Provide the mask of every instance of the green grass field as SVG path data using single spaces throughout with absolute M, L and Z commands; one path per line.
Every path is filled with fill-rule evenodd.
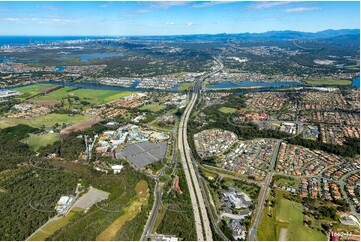
M 16 118 L 11 118 L 1 117 L 0 120 L 0 128 L 5 128 L 18 125 L 18 124 L 22 124 L 31 125 L 29 121 L 26 119 L 17 118 L 15 119 Z
M 53 87 L 57 85 L 49 84 L 36 84 L 38 85 L 33 85 L 21 87 L 14 88 L 13 90 L 17 91 L 23 93 L 17 97 L 23 99 L 39 94 L 40 94 L 43 89 Z
M 277 198 L 276 202 L 277 206 L 276 215 L 276 220 L 282 222 L 293 223 L 302 224 L 303 222 L 303 215 L 302 213 L 303 209 L 302 205 L 301 204 L 297 204 L 293 205 L 293 202 L 287 199 L 284 199 L 282 196 L 278 195 Z M 298 208 L 302 208 L 301 212 Z
M 265 207 L 261 215 L 260 220 L 258 227 L 257 236 L 260 241 L 277 241 L 278 239 L 276 233 L 276 227 L 275 220 L 271 217 L 268 215 L 268 211 L 266 210 L 270 209 L 271 212 L 273 208 Z
M 282 185 L 289 186 L 298 187 L 300 182 L 298 181 L 300 180 L 294 180 L 282 178 L 281 178 L 277 180 L 277 183 Z
M 140 108 L 140 110 L 144 110 L 153 112 L 157 112 L 162 110 L 166 107 L 163 105 L 159 105 L 151 104 L 147 104 L 149 105 L 145 105 Z
M 39 135 L 32 135 L 30 139 L 27 142 L 27 143 L 32 150 L 37 151 L 40 147 L 45 146 L 49 144 L 53 144 L 55 141 L 60 140 L 60 134 L 56 133 L 45 133 L 47 134 Z
M 70 92 L 70 91 L 74 89 L 73 87 L 65 87 L 61 88 L 52 92 L 47 95 L 38 97 L 35 99 L 33 100 L 61 100 L 59 99 L 69 96 L 67 95 L 71 95 Z
M 33 100 L 59 100 L 63 98 L 75 96 L 87 101 L 91 103 L 98 104 L 109 102 L 129 95 L 135 92 L 130 91 L 119 91 L 107 90 L 85 89 L 76 89 L 72 87 L 64 87 L 48 94 L 49 95 L 42 96 L 35 99 Z
M 193 82 L 189 82 L 191 83 L 182 83 L 178 88 L 179 91 L 185 91 L 189 89 L 193 84 Z
M 58 230 L 67 225 L 75 214 L 80 212 L 83 211 L 79 208 L 73 208 L 66 216 L 50 222 L 44 226 L 41 230 L 36 233 L 31 237 L 30 236 L 29 241 L 43 241 Z
M 221 112 L 226 113 L 232 114 L 230 113 L 234 113 L 238 110 L 237 109 L 228 107 L 222 107 L 218 110 Z
M 172 131 L 173 129 L 173 125 L 164 126 L 164 128 L 162 125 L 162 127 L 158 125 L 158 122 L 154 122 L 150 124 L 153 128 L 158 129 L 164 131 Z
M 17 125 L 18 124 L 24 124 L 35 127 L 39 127 L 43 125 L 48 128 L 49 128 L 56 124 L 57 122 L 60 126 L 64 123 L 69 123 L 74 124 L 82 122 L 88 120 L 89 118 L 88 116 L 78 115 L 71 116 L 67 114 L 45 114 L 47 115 L 43 115 L 35 117 L 29 120 L 28 119 L 18 118 L 1 118 L 0 121 L 0 128 L 4 128 Z
M 205 171 L 203 171 L 203 173 L 207 178 L 210 177 L 215 179 L 216 177 L 217 179 L 217 174 L 212 173 Z
M 352 81 L 350 80 L 341 80 L 323 79 L 316 79 L 314 80 L 305 80 L 306 85 L 307 84 L 314 85 L 351 85 L 352 83 Z
M 124 212 L 124 214 L 123 214 L 119 217 L 108 227 L 100 234 L 97 236 L 96 240 L 105 241 L 107 241 L 114 240 L 117 233 L 122 227 L 125 223 L 133 219 L 140 211 L 142 207 L 143 206 L 147 204 L 149 196 L 148 184 L 146 181 L 142 180 L 143 181 L 138 182 L 135 188 L 136 192 L 137 192 L 136 197 L 137 198 L 131 199 L 134 201 L 127 206 L 123 208 Z
M 30 123 L 34 125 L 31 126 L 39 126 L 43 125 L 46 127 L 51 127 L 57 123 L 61 125 L 62 124 L 64 123 L 69 124 L 74 124 L 78 123 L 83 122 L 89 119 L 89 117 L 87 116 L 79 115 L 75 115 L 71 116 L 67 114 L 48 114 L 32 118 Z
M 286 234 L 287 240 L 292 241 L 298 240 L 305 241 L 315 240 L 316 241 L 323 241 L 327 240 L 326 236 L 321 232 L 314 229 L 309 228 L 303 225 L 303 216 L 304 216 L 302 212 L 303 208 L 302 204 L 291 201 L 287 199 L 283 198 L 283 192 L 277 191 L 276 194 L 276 208 L 265 207 L 260 221 L 257 235 L 259 240 L 278 240 L 280 235 L 281 228 L 286 228 L 287 230 Z

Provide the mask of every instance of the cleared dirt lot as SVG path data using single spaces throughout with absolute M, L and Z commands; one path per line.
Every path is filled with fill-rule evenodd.
M 56 100 L 34 100 L 33 99 L 29 100 L 30 103 L 34 103 L 34 104 L 42 106 L 51 107 L 61 103 L 60 101 Z
M 95 117 L 97 118 L 92 118 L 83 122 L 73 125 L 62 130 L 60 133 L 63 137 L 68 135 L 73 132 L 82 130 L 86 128 L 90 127 L 94 124 L 99 122 L 102 119 L 99 117 Z

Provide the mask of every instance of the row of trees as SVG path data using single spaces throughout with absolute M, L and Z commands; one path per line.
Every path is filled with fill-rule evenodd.
M 336 145 L 332 144 L 324 143 L 320 141 L 316 141 L 307 139 L 303 139 L 302 136 L 298 136 L 291 138 L 287 139 L 288 142 L 297 145 L 303 146 L 311 149 L 315 149 L 322 150 L 326 152 L 346 157 L 354 157 L 359 154 L 360 150 L 360 139 L 354 138 L 347 138 L 345 143 L 342 145 Z

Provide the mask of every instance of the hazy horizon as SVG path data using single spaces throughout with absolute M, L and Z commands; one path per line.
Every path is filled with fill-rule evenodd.
M 281 31 L 288 30 L 304 32 L 317 32 L 330 29 L 360 29 L 360 15 L 359 11 L 360 5 L 358 1 L 291 1 L 247 2 L 243 1 L 233 2 L 217 2 L 213 1 L 207 2 L 193 1 L 181 2 L 171 1 L 151 2 L 147 1 L 127 2 L 46 2 L 41 1 L 37 2 L 0 2 L 0 27 L 2 31 L 1 36 L 134 36 L 162 36 L 231 33 L 261 33 L 271 31 Z
M 198 35 L 220 35 L 225 34 L 229 35 L 240 34 L 261 34 L 271 32 L 290 32 L 311 33 L 317 33 L 327 31 L 332 31 L 353 30 L 359 30 L 360 32 L 360 28 L 354 28 L 352 29 L 326 29 L 318 31 L 312 32 L 304 31 L 292 30 L 286 29 L 288 30 L 272 30 L 261 32 L 244 32 L 224 33 L 203 33 L 185 34 L 181 34 L 165 35 L 167 34 L 161 35 L 1 35 L 0 33 L 0 37 L 134 37 L 140 37 L 145 36 L 143 37 L 152 36 L 177 36 Z

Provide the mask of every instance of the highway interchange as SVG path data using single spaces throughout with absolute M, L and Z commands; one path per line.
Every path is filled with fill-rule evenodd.
M 213 241 L 211 223 L 215 231 L 222 240 L 228 240 L 219 227 L 217 221 L 213 216 L 211 211 L 212 207 L 211 202 L 207 199 L 212 197 L 208 196 L 209 192 L 206 182 L 201 175 L 198 168 L 202 164 L 197 164 L 197 162 L 194 158 L 188 143 L 187 130 L 187 124 L 191 113 L 199 97 L 202 98 L 202 81 L 203 81 L 212 75 L 222 70 L 224 67 L 219 58 L 214 58 L 219 66 L 215 71 L 207 74 L 195 82 L 195 83 L 189 93 L 190 99 L 178 126 L 178 139 L 174 141 L 174 146 L 171 164 L 159 174 L 155 178 L 156 182 L 155 197 L 155 201 L 151 212 L 142 235 L 141 240 L 148 240 L 151 236 L 158 213 L 162 204 L 162 188 L 159 188 L 159 178 L 164 175 L 166 170 L 173 166 L 173 174 L 175 173 L 177 165 L 177 159 L 175 159 L 177 152 L 179 152 L 181 162 L 190 195 L 192 208 L 194 216 L 197 238 L 198 241 Z M 263 198 L 259 200 L 257 215 L 255 222 L 251 230 L 251 236 L 255 239 L 259 219 L 268 190 L 269 185 L 272 179 L 272 174 L 270 171 L 264 183 L 254 182 L 259 185 L 263 185 L 260 195 Z M 278 151 L 277 153 L 276 151 L 272 161 L 272 172 L 275 163 Z M 225 174 L 221 174 L 222 176 L 231 177 L 235 179 L 242 180 L 242 178 L 235 177 Z M 174 130 L 174 137 L 176 137 L 176 133 Z M 176 150 L 176 145 L 178 146 L 178 150 Z M 201 166 L 206 170 L 208 168 Z M 278 145 L 279 148 L 280 141 Z M 168 181 L 170 181 L 170 176 Z

